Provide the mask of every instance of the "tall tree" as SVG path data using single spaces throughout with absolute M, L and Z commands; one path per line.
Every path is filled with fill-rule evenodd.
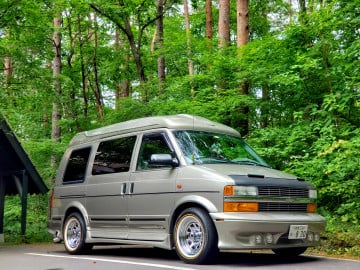
M 10 80 L 13 74 L 13 69 L 11 61 L 11 57 L 7 56 L 5 56 L 4 59 L 4 69 L 5 81 L 6 85 Z
M 226 47 L 229 45 L 230 39 L 230 0 L 219 0 L 219 14 L 218 29 L 219 43 L 219 47 Z
M 94 31 L 93 34 L 94 43 L 93 58 L 93 62 L 94 84 L 93 89 L 95 97 L 97 111 L 99 116 L 102 121 L 104 117 L 103 102 L 102 94 L 99 81 L 98 74 L 98 65 L 97 61 L 98 61 L 97 57 L 98 43 L 98 33 L 97 16 L 95 11 L 93 14 Z
M 137 40 L 131 26 L 131 19 L 132 17 L 130 13 L 133 10 L 126 6 L 123 0 L 120 0 L 117 5 L 117 9 L 121 12 L 114 12 L 113 8 L 108 8 L 108 5 L 103 5 L 89 4 L 97 13 L 102 15 L 107 18 L 115 24 L 126 36 L 130 45 L 131 51 L 137 68 L 138 78 L 141 84 L 145 81 L 145 73 L 143 63 L 141 56 L 141 43 L 143 34 L 146 27 L 141 27 Z M 135 18 L 140 18 L 140 13 L 135 14 Z M 157 19 L 153 19 L 152 23 L 153 22 Z M 140 7 L 138 13 L 141 9 Z
M 78 14 L 76 19 L 78 35 L 77 33 L 78 40 L 79 52 L 80 65 L 81 83 L 81 94 L 83 101 L 83 113 L 84 117 L 87 117 L 88 115 L 89 104 L 87 92 L 87 73 L 85 61 L 84 50 L 85 43 L 87 42 L 87 37 L 85 38 L 83 33 L 82 32 L 82 15 Z
M 213 33 L 212 22 L 213 18 L 212 13 L 212 0 L 206 0 L 205 6 L 206 14 L 206 38 L 210 40 L 212 39 Z
M 128 46 L 125 42 L 124 38 L 120 34 L 118 30 L 116 30 L 115 35 L 115 51 L 120 57 L 120 49 L 124 52 L 123 56 L 121 59 L 121 63 L 118 64 L 123 68 L 119 67 L 118 71 L 121 75 L 116 79 L 115 84 L 115 106 L 116 110 L 119 110 L 119 104 L 120 100 L 124 98 L 129 96 L 130 92 L 130 79 L 125 75 L 128 73 L 129 67 L 129 63 Z
M 53 61 L 53 79 L 54 91 L 55 97 L 53 101 L 52 122 L 52 131 L 51 136 L 54 141 L 60 141 L 61 137 L 61 130 L 60 126 L 61 114 L 61 105 L 60 103 L 62 91 L 61 80 L 60 78 L 61 72 L 61 21 L 62 21 L 60 12 L 59 11 L 53 21 L 54 30 L 53 37 L 54 56 Z
M 239 48 L 248 43 L 249 39 L 249 5 L 248 0 L 238 0 L 236 1 L 237 13 L 237 47 Z
M 157 0 L 157 11 L 158 17 L 156 20 L 156 42 L 158 50 L 160 51 L 157 62 L 158 70 L 158 77 L 160 92 L 161 95 L 164 91 L 163 86 L 164 88 L 165 76 L 166 76 L 165 71 L 165 57 L 163 52 L 164 40 L 164 22 L 163 18 L 164 10 L 164 2 L 167 0 Z
M 237 47 L 240 48 L 248 43 L 249 39 L 249 5 L 248 0 L 236 0 L 237 16 Z M 245 104 L 241 105 L 240 112 L 241 110 L 240 120 L 239 124 L 243 135 L 247 135 L 249 132 L 249 123 L 248 119 L 249 111 L 249 107 Z M 240 93 L 245 96 L 249 94 L 249 83 L 246 79 L 241 85 Z M 238 56 L 241 57 L 241 55 Z
M 185 22 L 186 40 L 187 46 L 188 64 L 188 71 L 190 76 L 193 76 L 194 74 L 194 68 L 192 58 L 191 45 L 190 18 L 188 5 L 188 1 L 186 0 L 183 1 L 184 13 Z
M 149 26 L 153 25 L 158 18 L 164 14 L 158 14 L 156 5 L 153 1 L 145 0 L 135 4 L 133 1 L 121 0 L 114 3 L 110 3 L 107 1 L 100 4 L 89 4 L 95 11 L 108 19 L 112 22 L 124 33 L 128 40 L 133 58 L 135 62 L 139 81 L 141 83 L 145 82 L 146 78 L 141 51 L 143 43 L 143 39 L 145 32 Z M 166 1 L 167 7 L 163 7 L 163 13 L 172 6 L 172 1 Z M 146 11 L 148 16 L 143 16 Z

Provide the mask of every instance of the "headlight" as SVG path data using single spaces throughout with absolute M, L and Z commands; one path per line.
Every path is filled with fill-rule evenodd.
M 258 188 L 255 186 L 225 186 L 224 189 L 224 196 L 257 196 L 258 194 Z
M 316 199 L 317 199 L 317 190 L 312 189 L 310 190 L 309 191 L 309 198 Z

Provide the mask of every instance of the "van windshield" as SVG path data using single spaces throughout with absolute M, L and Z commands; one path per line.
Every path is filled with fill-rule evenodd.
M 180 148 L 188 163 L 189 164 L 198 164 L 221 163 L 233 163 L 251 165 L 257 165 L 269 167 L 269 165 L 245 142 L 242 138 L 221 134 L 198 131 L 173 131 L 174 135 Z

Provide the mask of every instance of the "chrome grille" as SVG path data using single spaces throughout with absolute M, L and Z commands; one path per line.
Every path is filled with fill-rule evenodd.
M 287 203 L 267 202 L 260 202 L 259 205 L 259 211 L 262 212 L 268 212 L 272 211 L 279 212 L 307 212 L 307 204 L 299 203 Z
M 259 186 L 258 188 L 259 194 L 259 196 L 272 197 L 289 197 L 304 198 L 308 198 L 309 196 L 309 191 L 306 189 L 302 189 L 287 187 L 283 187 L 263 186 Z

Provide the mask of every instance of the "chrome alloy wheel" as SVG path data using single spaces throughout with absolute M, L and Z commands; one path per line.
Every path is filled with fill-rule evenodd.
M 79 246 L 81 242 L 82 236 L 82 232 L 81 225 L 79 221 L 79 220 L 74 217 L 73 217 L 66 222 L 66 226 L 65 230 L 66 230 L 65 234 L 65 238 L 66 244 L 69 250 L 76 250 Z
M 192 215 L 184 215 L 178 223 L 177 233 L 176 235 L 178 246 L 178 250 L 182 253 L 184 257 L 186 257 L 190 259 L 199 255 L 204 247 L 204 231 L 202 223 L 196 216 Z

